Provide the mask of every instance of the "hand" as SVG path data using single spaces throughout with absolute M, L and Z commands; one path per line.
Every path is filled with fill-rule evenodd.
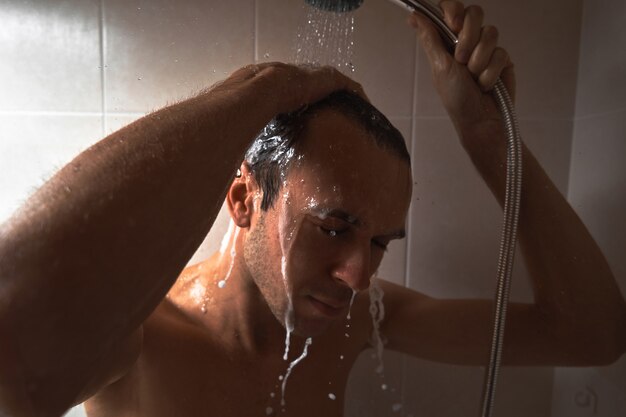
M 341 90 L 349 90 L 367 99 L 365 94 L 360 84 L 352 80 L 334 68 L 308 65 L 293 65 L 273 62 L 250 65 L 237 70 L 230 77 L 211 88 L 211 94 L 233 94 L 240 88 L 263 99 L 264 103 L 270 104 L 272 116 L 276 114 L 296 110 L 304 105 L 316 102 L 334 91 Z
M 478 6 L 470 6 L 466 8 L 460 1 L 445 0 L 440 3 L 446 23 L 457 36 L 459 41 L 453 56 L 447 51 L 444 43 L 436 29 L 429 19 L 418 13 L 412 14 L 408 22 L 417 29 L 420 42 L 426 53 L 432 69 L 435 85 L 446 109 L 462 138 L 469 135 L 474 137 L 476 132 L 486 133 L 485 128 L 489 131 L 500 126 L 500 114 L 494 100 L 488 92 L 493 88 L 498 78 L 501 78 L 513 99 L 515 94 L 515 77 L 512 63 L 507 52 L 502 48 L 497 46 L 498 32 L 494 26 L 483 26 L 483 10 Z

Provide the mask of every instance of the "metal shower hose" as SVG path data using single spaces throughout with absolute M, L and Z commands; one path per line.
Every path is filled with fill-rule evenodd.
M 498 79 L 492 92 L 502 116 L 507 136 L 507 165 L 503 228 L 502 232 L 497 271 L 497 283 L 495 299 L 495 314 L 490 357 L 486 372 L 483 392 L 482 417 L 488 417 L 492 414 L 495 396 L 495 389 L 501 360 L 505 323 L 515 251 L 517 226 L 519 216 L 522 179 L 522 143 L 513 103 L 501 79 Z M 427 16 L 434 22 L 450 49 L 454 49 L 459 40 L 444 22 L 441 10 L 424 0 L 390 0 L 400 5 L 407 8 L 411 11 L 418 10 Z

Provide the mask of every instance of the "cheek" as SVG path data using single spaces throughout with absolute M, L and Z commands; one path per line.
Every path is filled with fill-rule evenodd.
M 336 252 L 333 241 L 318 230 L 316 226 L 306 222 L 300 224 L 297 232 L 292 240 L 288 258 L 291 267 L 294 271 L 298 271 L 297 277 L 302 277 L 312 275 L 320 275 L 321 272 L 328 268 L 332 262 L 333 256 Z

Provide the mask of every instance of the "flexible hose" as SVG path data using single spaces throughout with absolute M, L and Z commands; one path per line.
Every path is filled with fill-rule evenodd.
M 495 298 L 494 323 L 489 362 L 487 366 L 483 389 L 482 408 L 481 417 L 488 417 L 492 415 L 495 397 L 495 393 L 501 360 L 506 317 L 514 259 L 516 242 L 516 235 L 519 217 L 522 181 L 522 142 L 513 103 L 501 79 L 498 79 L 492 93 L 501 113 L 507 137 L 507 166 L 503 224 L 497 271 L 497 282 Z M 458 42 L 458 38 L 445 24 L 441 10 L 425 0 L 389 0 L 411 11 L 418 11 L 430 18 L 436 26 L 452 51 Z

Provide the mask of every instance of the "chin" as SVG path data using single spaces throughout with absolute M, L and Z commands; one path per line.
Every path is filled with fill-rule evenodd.
M 331 326 L 336 322 L 327 318 L 313 317 L 299 317 L 296 314 L 296 322 L 293 333 L 299 336 L 304 338 L 313 337 L 317 337 L 322 335 L 328 331 Z

